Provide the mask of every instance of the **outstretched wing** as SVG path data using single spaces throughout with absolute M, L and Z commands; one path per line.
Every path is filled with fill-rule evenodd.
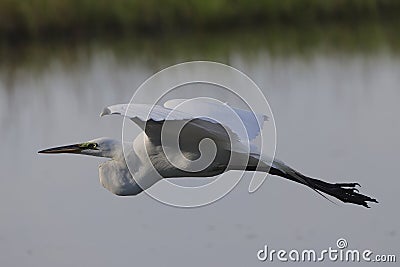
M 140 104 L 121 104 L 110 106 L 104 109 L 101 115 L 118 114 L 129 118 L 139 126 L 146 134 L 153 143 L 160 143 L 161 131 L 165 134 L 172 130 L 182 128 L 179 134 L 180 137 L 184 136 L 187 138 L 180 138 L 180 142 L 185 142 L 195 144 L 205 138 L 209 138 L 213 140 L 222 147 L 229 150 L 241 152 L 247 151 L 248 142 L 255 138 L 260 132 L 263 122 L 268 117 L 261 115 L 256 115 L 249 111 L 233 108 L 223 104 L 218 104 L 207 101 L 191 101 L 190 104 L 183 104 L 184 99 L 171 100 L 166 102 L 164 107 L 156 105 Z M 177 132 L 174 131 L 170 134 L 176 136 Z M 253 145 L 250 142 L 250 151 Z
M 118 104 L 109 106 L 104 109 L 100 116 L 109 115 L 115 114 L 124 116 L 129 118 L 139 126 L 143 130 L 145 130 L 146 124 L 149 120 L 157 123 L 165 121 L 167 117 L 169 121 L 170 120 L 189 120 L 194 119 L 192 115 L 182 112 L 175 112 L 171 113 L 172 109 L 165 108 L 158 105 L 140 104 Z
M 220 121 L 224 125 L 237 134 L 241 140 L 247 139 L 252 140 L 256 138 L 260 133 L 262 129 L 264 121 L 268 120 L 267 115 L 257 114 L 250 111 L 232 107 L 214 100 L 203 97 L 202 98 L 186 99 L 176 99 L 170 100 L 164 103 L 164 107 L 177 111 L 195 115 L 196 114 L 202 118 L 209 118 Z M 245 128 L 245 132 L 240 129 L 244 127 Z

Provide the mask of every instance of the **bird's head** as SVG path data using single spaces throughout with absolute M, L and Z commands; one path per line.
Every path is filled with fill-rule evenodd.
M 63 153 L 78 154 L 94 156 L 100 157 L 113 158 L 119 156 L 122 152 L 122 147 L 121 142 L 113 139 L 102 137 L 103 138 L 98 138 L 90 141 L 68 145 L 61 146 L 47 149 L 39 151 L 38 153 L 49 154 L 58 154 Z

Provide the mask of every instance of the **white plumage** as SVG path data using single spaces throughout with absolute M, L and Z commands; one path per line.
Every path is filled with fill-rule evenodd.
M 125 143 L 107 138 L 99 138 L 86 142 L 43 150 L 38 153 L 72 153 L 111 158 L 106 162 L 101 164 L 99 170 L 100 181 L 105 188 L 117 195 L 136 195 L 164 178 L 189 177 L 208 177 L 217 175 L 230 170 L 261 171 L 276 175 L 307 186 L 316 191 L 328 194 L 343 201 L 368 207 L 367 202 L 377 202 L 376 200 L 358 193 L 356 188 L 357 183 L 339 183 L 333 184 L 305 176 L 279 160 L 273 160 L 260 153 L 260 149 L 254 141 L 262 130 L 263 124 L 268 118 L 264 115 L 237 108 L 231 107 L 227 104 L 205 98 L 189 99 L 176 99 L 165 102 L 164 106 L 143 104 L 120 104 L 110 106 L 104 109 L 101 115 L 117 114 L 127 117 L 137 124 L 143 131 L 132 143 Z M 200 141 L 211 139 L 213 145 L 201 150 Z M 203 157 L 210 160 L 205 167 L 201 167 Z M 207 153 L 215 148 L 213 155 Z

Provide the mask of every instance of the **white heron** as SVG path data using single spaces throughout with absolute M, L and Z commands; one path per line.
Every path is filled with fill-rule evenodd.
M 359 193 L 357 187 L 359 183 L 330 183 L 304 175 L 277 159 L 271 160 L 265 159 L 254 145 L 250 144 L 250 149 L 247 154 L 240 150 L 241 144 L 252 140 L 259 134 L 266 116 L 255 114 L 249 111 L 230 107 L 243 122 L 246 133 L 245 137 L 241 134 L 237 124 L 228 118 L 235 117 L 225 109 L 226 105 L 219 105 L 208 101 L 196 102 L 195 106 L 180 105 L 186 100 L 176 99 L 165 102 L 163 106 L 142 104 L 120 104 L 106 107 L 100 116 L 116 114 L 128 117 L 144 131 L 134 139 L 133 144 L 125 144 L 119 141 L 104 137 L 81 143 L 51 148 L 39 151 L 38 153 L 54 154 L 59 153 L 70 153 L 109 158 L 110 160 L 100 164 L 99 169 L 100 182 L 109 191 L 120 196 L 136 195 L 147 189 L 164 178 L 193 177 L 212 177 L 231 170 L 259 171 L 282 177 L 309 187 L 319 193 L 327 194 L 347 203 L 351 203 L 368 207 L 368 202 L 377 202 L 377 200 Z M 165 147 L 170 145 L 162 140 L 161 132 L 166 123 L 177 126 L 184 125 L 179 136 L 179 149 L 186 160 L 183 168 L 178 167 L 166 156 Z M 202 155 L 199 149 L 199 142 L 205 138 L 212 139 L 217 149 L 214 159 L 207 167 L 197 171 L 189 171 L 193 162 Z M 223 125 L 211 118 L 217 113 L 226 118 Z M 202 116 L 195 115 L 199 110 L 203 111 Z M 204 112 L 208 112 L 209 116 L 204 116 Z

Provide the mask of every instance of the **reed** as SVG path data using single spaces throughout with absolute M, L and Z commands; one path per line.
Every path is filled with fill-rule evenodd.
M 396 19 L 400 13 L 400 1 L 392 0 L 242 0 L 145 0 L 11 0 L 0 0 L 0 35 L 7 38 L 42 37 L 69 35 L 83 36 L 97 34 L 110 33 L 114 34 L 127 33 L 153 34 L 163 32 L 173 32 L 224 29 L 239 26 L 258 26 L 271 23 L 282 24 L 315 23 L 338 21 L 371 20 L 371 19 L 384 20 Z

